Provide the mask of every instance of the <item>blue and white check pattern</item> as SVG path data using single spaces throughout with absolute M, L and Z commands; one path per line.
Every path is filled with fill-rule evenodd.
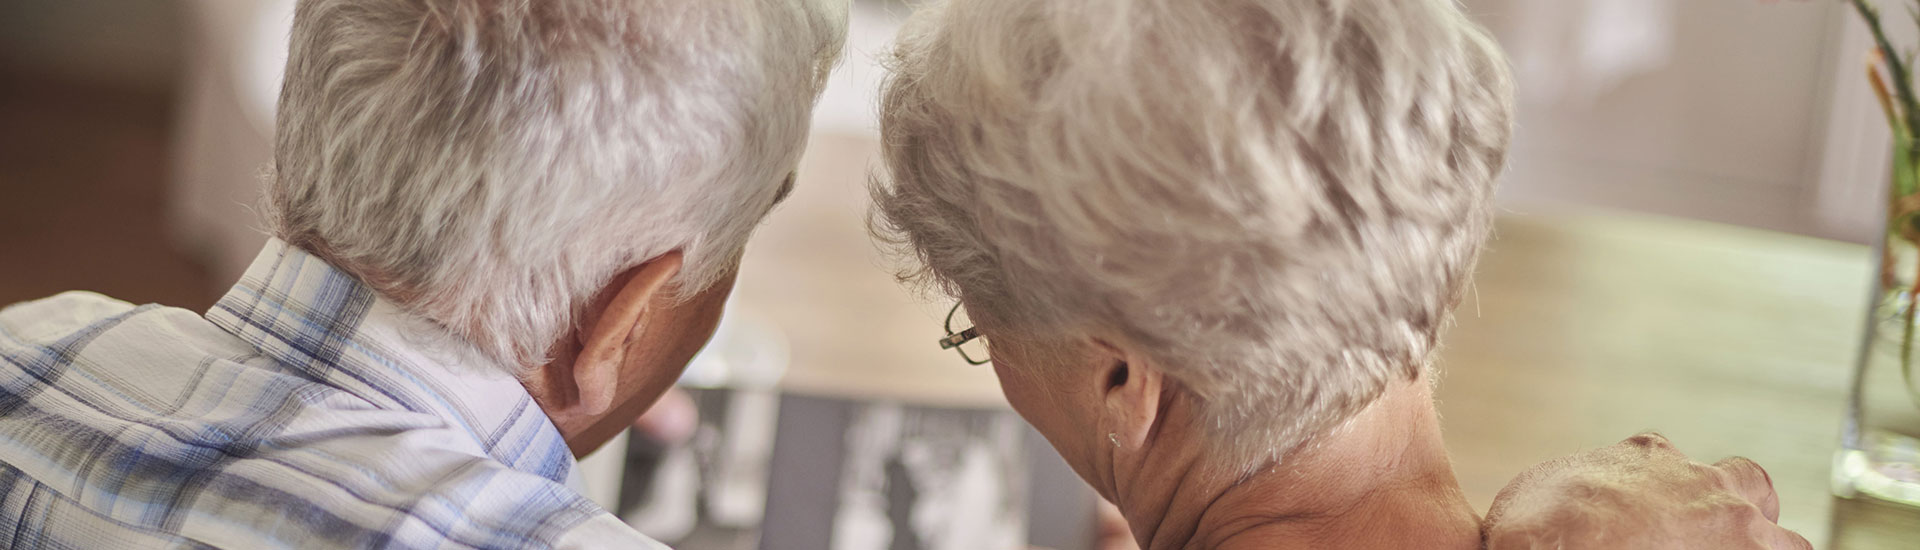
M 436 328 L 412 321 L 357 280 L 311 255 L 276 241 L 269 243 L 243 279 L 204 316 L 176 308 L 136 306 L 88 293 L 70 293 L 0 309 L 0 547 L 37 549 L 206 548 L 662 548 L 564 485 L 575 463 L 561 436 L 518 382 Z

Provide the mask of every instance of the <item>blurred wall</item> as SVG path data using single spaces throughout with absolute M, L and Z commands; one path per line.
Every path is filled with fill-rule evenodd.
M 181 14 L 178 2 L 163 0 L 7 0 L 0 3 L 0 64 L 10 65 L 14 70 L 56 75 L 60 77 L 155 90 L 169 89 L 179 73 L 182 46 L 179 33 Z
M 1800 2 L 1641 0 L 1466 0 L 1468 11 L 1494 32 L 1513 60 L 1520 89 L 1520 127 L 1504 195 L 1513 209 L 1528 210 L 1541 203 L 1574 203 L 1640 210 L 1794 232 L 1856 237 L 1822 219 L 1817 209 L 1832 100 L 1861 98 L 1833 96 L 1836 60 L 1847 14 L 1839 2 Z M 1857 68 L 1858 51 L 1853 51 L 1848 66 Z M 1859 146 L 1880 149 L 1886 145 L 1867 143 Z
M 1865 35 L 1838 2 L 1634 0 L 1464 0 L 1470 14 L 1493 30 L 1514 59 L 1521 89 L 1520 132 L 1502 195 L 1508 211 L 1535 212 L 1564 205 L 1613 207 L 1855 240 L 1871 238 L 1879 189 L 1884 186 L 1885 130 L 1859 75 Z M 142 206 L 162 209 L 165 227 L 134 232 L 147 241 L 164 236 L 210 267 L 209 287 L 222 287 L 251 256 L 262 236 L 252 210 L 268 148 L 289 0 L 0 0 L 0 86 L 38 86 L 37 97 L 19 96 L 22 113 L 62 104 L 74 115 L 46 114 L 45 126 L 23 127 L 21 116 L 0 121 L 18 140 L 78 159 L 122 156 L 114 166 L 124 173 L 154 175 L 143 194 L 107 190 L 119 196 L 158 196 Z M 875 93 L 882 71 L 879 61 L 912 3 L 899 0 L 857 0 L 847 52 L 816 115 L 818 133 L 873 139 Z M 111 132 L 67 127 L 90 113 L 101 124 L 147 124 L 134 133 L 147 137 L 159 119 L 166 163 L 135 166 L 131 155 L 102 148 Z M 24 162 L 44 166 L 38 184 L 69 183 L 98 167 L 77 159 L 69 170 L 16 147 L 7 164 L 18 174 Z M 98 90 L 146 90 L 168 104 L 155 111 L 147 99 L 88 95 Z M 139 113 L 107 116 L 101 107 L 138 108 Z M 9 199 L 21 203 L 20 178 L 12 178 Z M 52 82 L 83 83 L 84 91 L 48 86 Z M 44 143 L 70 134 L 71 142 Z
M 1858 68 L 1866 46 L 1861 28 L 1839 2 L 1632 0 L 1464 0 L 1467 13 L 1494 33 L 1513 61 L 1520 90 L 1517 136 L 1509 175 L 1502 183 L 1501 198 L 1507 211 L 1534 212 L 1570 207 L 1597 207 L 1654 213 L 1859 241 L 1871 238 L 1876 199 L 1884 178 L 1886 135 Z M 855 3 L 847 54 L 817 112 L 816 131 L 872 136 L 880 61 L 911 4 L 862 0 Z
M 0 0 L 0 267 L 0 305 L 75 289 L 96 291 L 137 303 L 153 302 L 197 308 L 206 307 L 215 295 L 200 264 L 177 250 L 168 239 L 168 223 L 161 207 L 171 194 L 168 184 L 175 100 L 186 39 L 179 3 L 161 0 Z

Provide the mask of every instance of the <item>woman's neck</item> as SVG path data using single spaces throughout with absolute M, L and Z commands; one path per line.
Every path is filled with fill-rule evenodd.
M 1480 545 L 1479 519 L 1460 490 L 1444 448 L 1427 381 L 1396 382 L 1382 396 L 1343 426 L 1289 455 L 1284 463 L 1243 478 L 1202 466 L 1206 445 L 1198 441 L 1161 441 L 1156 448 L 1181 450 L 1148 457 L 1129 471 L 1115 472 L 1115 494 L 1121 495 L 1119 505 L 1145 550 L 1201 549 L 1364 548 L 1477 549 Z

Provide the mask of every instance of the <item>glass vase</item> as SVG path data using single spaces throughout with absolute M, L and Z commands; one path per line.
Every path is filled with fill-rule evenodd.
M 1920 367 L 1920 332 L 1916 331 L 1916 292 L 1920 292 L 1920 252 L 1912 238 L 1896 225 L 1879 239 L 1865 331 L 1861 342 L 1842 435 L 1842 446 L 1834 458 L 1833 489 L 1836 495 L 1849 498 L 1865 497 L 1920 508 L 1920 387 L 1915 370 Z

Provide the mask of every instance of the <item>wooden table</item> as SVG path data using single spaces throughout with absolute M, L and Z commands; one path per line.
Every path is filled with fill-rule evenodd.
M 1693 457 L 1709 461 L 1737 453 L 1767 466 L 1783 499 L 1783 523 L 1826 549 L 1920 548 L 1920 516 L 1906 511 L 1832 499 L 1827 484 L 1866 294 L 1868 253 L 1862 246 L 1710 224 L 1618 214 L 1562 214 L 1505 216 L 1442 353 L 1444 377 L 1438 397 L 1446 433 L 1462 483 L 1481 511 L 1506 482 L 1528 465 L 1614 442 L 1646 429 L 1659 430 Z M 917 297 L 897 286 L 864 231 L 865 182 L 875 165 L 876 144 L 869 138 L 816 136 L 803 163 L 798 189 L 764 226 L 749 249 L 735 304 L 785 328 L 791 340 L 793 367 L 783 386 L 797 393 L 949 405 L 1004 406 L 989 368 L 968 366 L 935 346 L 946 304 Z
M 1731 454 L 1753 458 L 1768 469 L 1783 502 L 1781 523 L 1827 549 L 1920 549 L 1920 514 L 1897 508 L 1832 498 L 1828 480 L 1865 305 L 1870 264 L 1867 247 L 1705 223 L 1617 214 L 1506 215 L 1482 263 L 1475 292 L 1464 302 L 1441 357 L 1445 374 L 1438 395 L 1447 441 L 1465 490 L 1482 510 L 1507 480 L 1530 464 L 1615 441 L 1642 430 L 1659 430 L 1695 459 L 1712 461 Z

